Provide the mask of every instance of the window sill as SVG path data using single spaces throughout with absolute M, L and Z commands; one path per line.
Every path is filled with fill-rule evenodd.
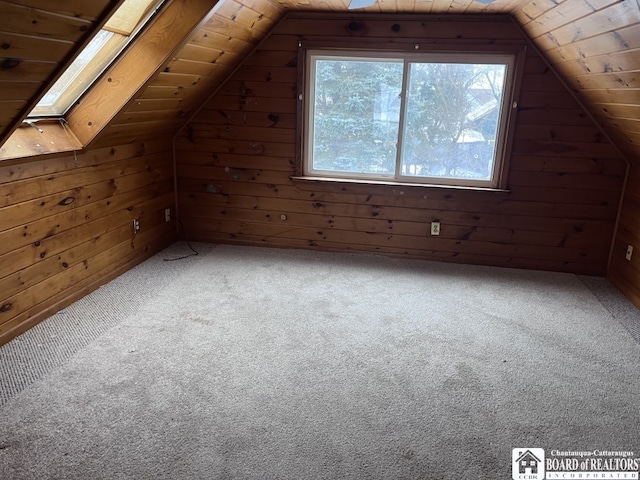
M 484 192 L 509 193 L 511 191 L 506 189 L 472 186 L 465 186 L 419 183 L 400 182 L 379 180 L 325 177 L 313 176 L 292 176 L 291 181 L 302 188 L 311 188 L 321 184 L 344 185 L 342 186 L 353 185 L 410 188 L 453 190 L 457 190 Z
M 22 125 L 14 131 L 0 149 L 0 161 L 4 163 L 7 160 L 77 151 L 81 151 L 83 148 L 80 142 L 69 128 L 64 128 L 60 123 L 56 122 L 38 122 L 31 125 L 25 124 Z

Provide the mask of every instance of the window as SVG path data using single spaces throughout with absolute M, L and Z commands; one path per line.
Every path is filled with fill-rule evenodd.
M 162 4 L 164 0 L 126 0 L 87 45 L 29 114 L 30 118 L 51 116 L 58 117 L 63 116 L 69 109 L 124 49 Z
M 387 52 L 370 53 L 323 50 L 308 50 L 306 58 L 306 105 L 303 174 L 307 176 L 496 188 L 500 183 L 515 67 L 515 54 L 493 53 L 463 53 L 437 52 L 424 54 Z

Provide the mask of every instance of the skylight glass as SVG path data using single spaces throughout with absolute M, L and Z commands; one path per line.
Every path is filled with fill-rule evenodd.
M 166 0 L 126 0 L 77 57 L 29 114 L 29 118 L 50 116 L 57 117 L 65 115 L 68 110 L 111 64 Z

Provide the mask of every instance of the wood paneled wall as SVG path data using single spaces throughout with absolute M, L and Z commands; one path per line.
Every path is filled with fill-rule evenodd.
M 175 213 L 175 195 L 170 141 L 131 144 L 92 150 L 86 153 L 58 158 L 48 157 L 19 162 L 7 161 L 0 163 L 0 326 L 0 344 L 4 343 L 74 301 L 170 244 L 176 237 L 175 221 L 165 223 L 164 208 L 171 208 Z M 136 235 L 133 231 L 133 219 L 139 219 L 141 228 Z
M 640 179 L 640 63 L 640 4 L 636 1 L 603 0 L 595 3 L 583 1 L 565 2 L 557 5 L 529 4 L 516 11 L 515 16 L 524 29 L 562 75 L 568 84 L 579 96 L 625 154 L 631 165 L 608 274 L 610 279 L 640 308 Z M 635 248 L 631 261 L 624 259 L 628 244 Z
M 636 306 L 640 307 L 640 163 L 634 163 L 630 171 L 620 216 L 620 220 L 615 238 L 608 277 Z M 634 250 L 630 261 L 626 261 L 626 253 L 628 245 L 632 246 Z
M 542 59 L 530 49 L 525 68 L 508 181 L 509 193 L 422 187 L 373 186 L 316 182 L 294 183 L 296 145 L 297 47 L 299 39 L 316 42 L 325 38 L 348 45 L 352 38 L 347 26 L 352 16 L 333 17 L 296 14 L 288 17 L 230 79 L 176 139 L 179 210 L 188 238 L 206 241 L 347 251 L 365 251 L 419 258 L 597 274 L 604 274 L 627 165 Z M 499 17 L 373 17 L 359 16 L 366 25 L 357 40 L 438 42 L 527 44 L 527 40 L 509 18 Z M 438 219 L 443 229 L 439 237 L 429 236 L 429 222 Z M 394 22 L 400 25 L 399 33 L 390 33 Z M 401 32 L 412 32 L 408 38 Z

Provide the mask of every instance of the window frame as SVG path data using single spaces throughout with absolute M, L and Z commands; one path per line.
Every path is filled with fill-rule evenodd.
M 443 44 L 423 46 L 419 44 L 401 45 L 365 45 L 352 44 L 349 48 L 328 44 L 313 43 L 304 44 L 300 41 L 298 87 L 299 94 L 298 123 L 297 171 L 294 178 L 301 179 L 397 185 L 428 186 L 490 190 L 506 190 L 508 167 L 517 110 L 517 103 L 526 51 L 526 46 L 475 45 Z M 313 103 L 314 75 L 312 59 L 319 57 L 351 58 L 396 59 L 404 62 L 401 104 L 401 117 L 406 107 L 407 66 L 412 62 L 428 63 L 428 59 L 448 57 L 447 63 L 504 63 L 496 59 L 508 59 L 504 85 L 503 100 L 499 118 L 492 174 L 490 180 L 460 179 L 456 178 L 398 175 L 402 158 L 402 143 L 398 144 L 395 163 L 396 171 L 393 175 L 362 174 L 355 172 L 334 172 L 323 170 L 314 170 L 311 165 L 312 157 L 313 127 L 312 116 L 314 112 Z M 398 138 L 401 143 L 403 125 L 399 124 Z M 482 57 L 482 62 L 474 61 Z M 471 61 L 464 62 L 465 57 Z

